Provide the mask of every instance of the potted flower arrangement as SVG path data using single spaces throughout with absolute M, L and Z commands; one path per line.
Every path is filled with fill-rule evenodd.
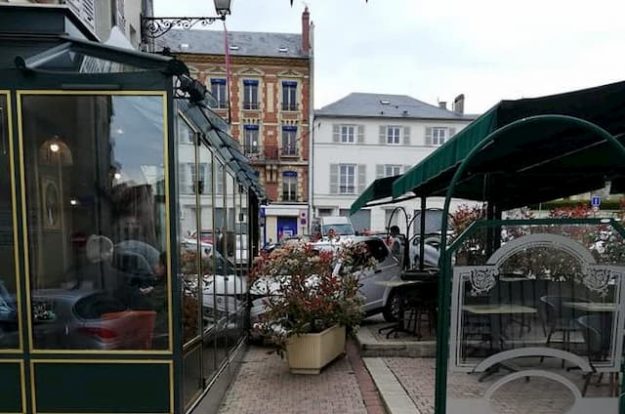
M 346 331 L 357 327 L 363 316 L 361 308 L 363 301 L 358 292 L 358 273 L 339 273 L 334 270 L 338 262 L 342 262 L 344 268 L 368 268 L 368 263 L 375 264 L 364 243 L 345 243 L 333 250 L 318 250 L 304 242 L 297 242 L 263 255 L 255 261 L 250 280 L 257 293 L 265 293 L 264 305 L 267 310 L 253 326 L 255 333 L 270 339 L 280 356 L 286 355 L 292 373 L 314 374 L 344 352 Z

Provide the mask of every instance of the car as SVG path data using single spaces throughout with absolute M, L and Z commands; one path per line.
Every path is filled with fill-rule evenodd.
M 391 287 L 379 285 L 375 282 L 382 281 L 400 280 L 401 265 L 396 257 L 392 255 L 388 247 L 381 238 L 372 236 L 356 236 L 351 239 L 355 243 L 364 243 L 377 262 L 374 268 L 365 270 L 359 273 L 360 291 L 364 299 L 363 311 L 367 316 L 379 313 L 383 313 L 385 319 L 389 321 L 395 320 L 399 303 L 398 297 Z M 276 292 L 278 284 L 262 277 L 250 287 L 251 310 L 250 315 L 252 321 L 258 320 L 265 311 L 264 298 Z M 311 243 L 312 248 L 316 250 L 340 249 L 341 244 L 347 241 L 330 242 L 326 240 L 321 242 Z M 342 263 L 337 263 L 332 271 L 338 275 L 348 271 L 353 272 L 359 269 L 346 269 Z
M 0 280 L 0 348 L 16 348 L 19 341 L 18 330 L 17 311 L 15 297 L 8 292 L 2 280 Z
M 131 310 L 117 298 L 105 291 L 89 289 L 37 289 L 32 293 L 33 337 L 36 347 L 60 349 L 91 349 L 102 350 L 125 349 L 151 349 L 156 312 L 147 310 Z
M 428 234 L 425 236 L 424 253 L 424 263 L 425 267 L 438 268 L 438 264 L 440 255 L 439 249 L 441 240 L 440 234 Z M 420 239 L 418 235 L 411 240 L 409 247 L 409 254 L 414 267 L 418 267 L 420 254 Z

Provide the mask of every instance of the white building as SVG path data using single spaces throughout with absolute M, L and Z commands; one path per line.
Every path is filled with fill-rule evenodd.
M 338 101 L 330 104 L 315 112 L 312 162 L 314 167 L 312 187 L 314 189 L 312 202 L 314 217 L 333 215 L 349 215 L 350 206 L 364 189 L 376 179 L 401 174 L 426 157 L 439 146 L 470 123 L 476 116 L 463 114 L 464 96 L 460 95 L 455 100 L 452 110 L 447 110 L 444 102 L 434 106 L 405 95 L 353 93 Z M 398 205 L 403 206 L 411 217 L 419 208 L 418 199 L 397 204 L 363 209 L 351 217 L 356 230 L 386 231 L 392 211 Z M 405 219 L 397 213 L 390 224 L 397 224 L 405 231 Z M 428 200 L 428 207 L 442 207 L 443 199 Z

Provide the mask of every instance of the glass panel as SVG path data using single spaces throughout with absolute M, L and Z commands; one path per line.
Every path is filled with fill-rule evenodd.
M 215 304 L 214 308 L 216 312 L 215 318 L 216 366 L 220 366 L 227 359 L 228 341 L 227 333 L 228 319 L 228 312 L 230 305 L 227 299 L 228 289 L 228 280 L 227 275 L 232 273 L 232 266 L 226 258 L 227 204 L 225 164 L 219 158 L 214 158 L 214 170 L 216 197 L 215 198 L 215 207 L 216 248 L 214 273 L 215 275 L 215 283 L 214 290 Z
M 196 398 L 203 389 L 203 382 L 201 368 L 201 362 L 202 350 L 200 346 L 197 346 L 185 354 L 183 361 L 183 395 L 185 407 L 188 407 Z
M 179 267 L 178 275 L 182 281 L 182 326 L 183 342 L 187 343 L 200 335 L 200 280 L 198 267 L 200 264 L 201 248 L 198 236 L 197 203 L 198 191 L 201 187 L 196 160 L 197 146 L 188 144 L 194 142 L 194 132 L 181 116 L 177 121 L 177 141 L 178 165 L 177 184 L 179 212 L 178 216 L 179 224 Z
M 22 98 L 23 155 L 27 228 L 33 347 L 50 349 L 167 349 L 169 344 L 168 304 L 169 290 L 166 250 L 167 202 L 165 195 L 163 96 L 65 95 L 27 95 Z
M 239 293 L 239 283 L 235 265 L 236 257 L 236 231 L 235 227 L 236 219 L 236 213 L 235 202 L 238 191 L 234 176 L 228 171 L 225 176 L 226 182 L 226 203 L 227 213 L 225 237 L 225 253 L 227 261 L 231 264 L 231 271 L 227 273 L 228 279 L 224 293 L 227 299 L 228 322 L 225 328 L 225 332 L 228 337 L 230 348 L 236 344 L 238 337 L 237 311 L 239 306 L 237 294 Z
M 607 378 L 620 373 L 623 341 L 623 281 L 625 274 L 623 229 L 618 222 L 583 219 L 575 221 L 560 218 L 552 212 L 552 218 L 540 221 L 522 220 L 508 224 L 501 222 L 483 222 L 484 226 L 460 239 L 454 256 L 450 350 L 447 391 L 448 413 L 467 412 L 466 406 L 475 407 L 476 412 L 486 412 L 489 406 L 498 412 L 502 407 L 515 405 L 515 413 L 543 412 L 544 407 L 549 406 L 556 412 L 564 412 L 573 405 L 571 412 L 588 412 L 591 407 L 597 412 L 616 412 L 618 399 L 613 386 L 588 387 L 589 382 L 597 382 L 600 372 Z
M 0 349 L 14 349 L 19 347 L 18 314 L 15 259 L 14 253 L 15 243 L 13 220 L 14 214 L 12 202 L 12 184 L 10 168 L 10 161 L 11 153 L 9 145 L 9 133 L 8 102 L 7 95 L 0 95 L 0 261 L 1 265 L 0 270 Z

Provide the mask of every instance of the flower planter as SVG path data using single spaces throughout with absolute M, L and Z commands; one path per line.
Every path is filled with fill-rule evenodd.
M 344 353 L 346 333 L 344 326 L 335 325 L 322 332 L 314 334 L 306 334 L 290 338 L 286 346 L 287 358 L 291 373 L 298 374 L 319 374 L 321 369 L 340 355 Z

